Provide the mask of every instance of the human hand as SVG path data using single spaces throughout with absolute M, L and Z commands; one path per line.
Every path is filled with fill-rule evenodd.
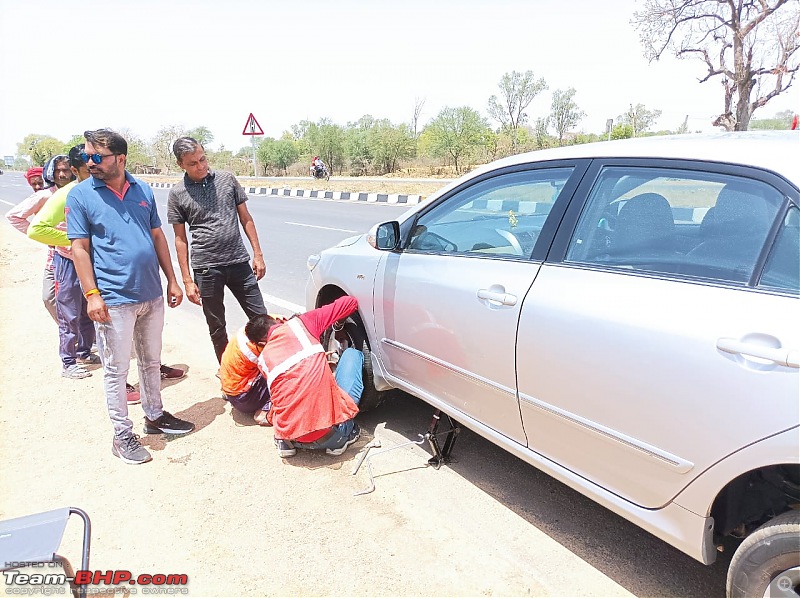
M 202 305 L 202 302 L 199 289 L 197 285 L 193 282 L 185 282 L 185 288 L 186 296 L 191 303 L 198 305 Z
M 253 258 L 252 266 L 253 272 L 257 280 L 261 280 L 265 276 L 266 272 L 266 266 L 263 257 L 257 256 Z
M 111 323 L 111 319 L 105 302 L 99 294 L 92 294 L 87 299 L 87 313 L 90 319 L 93 321 L 101 323 Z
M 183 297 L 183 292 L 177 282 L 172 283 L 168 283 L 167 291 L 168 301 L 168 305 L 172 308 L 176 307 L 182 303 Z

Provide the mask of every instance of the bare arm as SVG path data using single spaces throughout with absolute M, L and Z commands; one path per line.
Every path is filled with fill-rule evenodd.
M 162 229 L 160 227 L 151 229 L 151 234 L 159 264 L 167 280 L 167 285 L 168 305 L 171 307 L 177 307 L 183 301 L 183 293 L 176 279 L 170 256 L 167 242 Z
M 189 244 L 186 231 L 186 227 L 184 223 L 173 224 L 176 254 L 187 298 L 194 304 L 201 305 L 202 303 L 199 290 L 193 279 L 189 263 Z
M 96 288 L 96 281 L 90 256 L 90 240 L 85 238 L 73 239 L 71 243 L 73 262 L 84 293 Z M 91 320 L 103 323 L 110 323 L 111 319 L 106 305 L 100 294 L 93 294 L 87 297 L 87 313 Z
M 266 268 L 254 221 L 245 203 L 242 203 L 237 206 L 237 210 L 240 221 L 253 250 L 253 262 L 252 267 L 257 280 L 263 278 L 266 272 Z

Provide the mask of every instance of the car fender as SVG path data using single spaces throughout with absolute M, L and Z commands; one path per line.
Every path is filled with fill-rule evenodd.
M 674 498 L 673 502 L 690 511 L 703 517 L 709 516 L 715 499 L 727 484 L 744 473 L 767 466 L 800 463 L 798 448 L 800 444 L 800 426 L 796 425 L 788 429 L 765 438 L 747 446 L 719 461 L 698 476 Z

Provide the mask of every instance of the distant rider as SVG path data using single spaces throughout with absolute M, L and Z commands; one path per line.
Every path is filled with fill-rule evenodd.
M 319 156 L 315 156 L 312 160 L 310 167 L 311 176 L 318 176 L 323 175 L 327 172 L 327 168 L 325 164 Z

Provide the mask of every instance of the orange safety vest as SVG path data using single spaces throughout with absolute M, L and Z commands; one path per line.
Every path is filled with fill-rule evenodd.
M 255 343 L 251 342 L 246 336 L 244 326 L 237 331 L 236 337 L 229 342 L 223 354 L 220 365 L 219 374 L 222 386 L 222 391 L 229 396 L 238 396 L 248 391 L 259 374 L 257 362 L 260 351 Z
M 338 386 L 328 364 L 324 350 L 317 339 L 310 334 L 299 318 L 295 316 L 271 331 L 266 347 L 258 357 L 258 366 L 268 383 L 272 405 L 269 415 L 273 426 L 275 439 L 294 440 L 316 431 L 324 430 L 353 418 L 358 412 L 358 407 L 350 396 Z

